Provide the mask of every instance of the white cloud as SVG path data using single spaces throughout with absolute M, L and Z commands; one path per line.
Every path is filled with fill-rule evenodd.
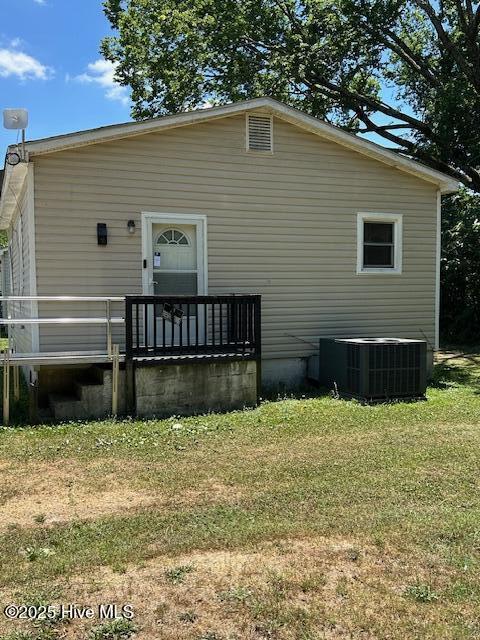
M 45 0 L 34 0 L 35 3 L 40 5 L 44 5 L 46 4 Z
M 46 66 L 42 64 L 36 59 L 29 55 L 17 50 L 8 49 L 4 48 L 0 48 L 0 77 L 7 77 L 16 76 L 22 80 L 29 79 L 47 79 L 51 74 L 51 70 Z
M 95 60 L 95 62 L 88 64 L 86 72 L 74 78 L 79 82 L 96 84 L 105 90 L 105 95 L 108 99 L 120 101 L 123 105 L 128 105 L 130 101 L 129 98 L 127 88 L 120 85 L 114 80 L 115 69 L 116 65 L 109 61 L 102 59 Z

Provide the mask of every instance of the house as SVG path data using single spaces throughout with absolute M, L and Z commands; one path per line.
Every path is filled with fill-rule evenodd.
M 0 207 L 0 226 L 9 233 L 10 295 L 19 297 L 80 296 L 82 301 L 26 300 L 9 302 L 13 318 L 44 318 L 45 323 L 16 324 L 10 328 L 17 354 L 40 355 L 25 368 L 30 382 L 37 385 L 40 398 L 52 392 L 69 392 L 86 365 L 51 366 L 40 354 L 105 351 L 105 326 L 45 321 L 79 315 L 94 318 L 99 315 L 98 303 L 87 298 L 113 296 L 111 312 L 116 319 L 110 338 L 125 352 L 123 295 L 178 295 L 201 296 L 261 295 L 261 374 L 264 385 L 293 385 L 305 379 L 306 359 L 316 352 L 319 336 L 389 336 L 426 339 L 430 366 L 438 341 L 441 195 L 456 191 L 458 184 L 447 176 L 267 97 L 232 104 L 27 142 L 25 158 L 16 165 L 6 164 Z M 174 303 L 161 310 L 161 326 L 155 309 L 137 320 L 140 333 L 155 331 L 157 341 L 174 344 Z M 195 312 L 181 310 L 179 324 L 185 334 L 208 332 L 198 315 L 203 311 L 210 327 L 212 312 L 199 300 Z M 187 383 L 184 372 L 170 381 L 177 390 Z M 235 315 L 228 301 L 222 322 L 230 323 Z

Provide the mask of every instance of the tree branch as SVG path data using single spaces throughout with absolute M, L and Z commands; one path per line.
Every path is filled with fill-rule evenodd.
M 432 141 L 435 137 L 433 132 L 428 125 L 414 117 L 404 113 L 385 103 L 384 102 L 349 89 L 338 84 L 333 83 L 322 76 L 315 75 L 312 79 L 312 84 L 322 86 L 330 90 L 339 97 L 341 96 L 349 102 L 351 108 L 354 109 L 359 105 L 366 107 L 374 111 L 378 111 L 388 116 L 406 122 L 414 129 L 423 133 Z
M 373 110 L 381 112 L 390 117 L 406 122 L 414 129 L 426 135 L 429 139 L 434 140 L 434 134 L 430 127 L 420 120 L 402 112 L 383 102 L 374 98 L 346 89 L 340 85 L 330 82 L 324 77 L 316 76 L 313 80 L 313 84 L 319 83 L 326 89 L 332 92 L 332 95 L 342 96 L 350 101 L 353 109 L 359 104 Z M 279 7 L 289 20 L 292 30 L 305 41 L 303 30 L 303 26 L 298 21 L 296 16 L 292 16 L 290 11 L 286 8 L 280 0 L 274 0 L 275 4 Z
M 405 129 L 411 129 L 411 126 L 406 124 L 393 124 L 389 125 L 375 125 L 375 131 L 377 132 L 381 131 L 385 131 Z M 361 133 L 365 133 L 373 131 L 374 130 L 367 127 L 363 130 L 358 131 Z
M 370 26 L 368 12 L 364 4 L 364 12 L 362 26 L 375 40 L 379 40 L 390 50 L 395 53 L 417 72 L 423 76 L 430 84 L 437 87 L 441 87 L 441 82 L 429 68 L 425 61 L 410 48 L 399 36 L 389 29 L 385 28 L 384 35 L 379 31 Z
M 454 167 L 434 157 L 421 149 L 414 143 L 408 140 L 401 138 L 382 129 L 377 125 L 363 112 L 359 111 L 357 114 L 360 120 L 372 131 L 391 141 L 399 147 L 399 153 L 404 154 L 424 162 L 430 166 L 457 179 L 468 187 L 471 187 L 473 180 L 469 180 L 466 176 L 465 168 L 461 167 L 460 171 Z
M 435 74 L 430 70 L 428 66 L 422 58 L 414 53 L 414 51 L 402 40 L 394 32 L 386 31 L 387 35 L 393 40 L 393 44 L 386 40 L 385 44 L 388 47 L 403 59 L 427 80 L 432 86 L 440 87 L 441 83 Z
M 412 0 L 416 5 L 426 13 L 445 49 L 450 52 L 458 67 L 462 71 L 465 76 L 474 86 L 477 91 L 480 92 L 480 77 L 477 70 L 474 71 L 466 61 L 456 45 L 452 41 L 443 27 L 441 20 L 427 0 Z

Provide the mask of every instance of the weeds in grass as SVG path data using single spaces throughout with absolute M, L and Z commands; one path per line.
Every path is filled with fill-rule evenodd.
M 207 631 L 207 632 L 199 636 L 196 640 L 222 640 L 222 636 L 221 636 L 215 632 L 209 631 Z
M 127 640 L 133 636 L 137 630 L 136 625 L 131 621 L 119 617 L 118 619 L 95 626 L 90 631 L 88 635 L 88 640 Z
M 38 560 L 55 554 L 55 551 L 53 549 L 46 547 L 39 547 L 29 546 L 24 549 L 23 554 L 29 562 L 34 562 Z
M 301 591 L 305 593 L 311 592 L 315 592 L 324 587 L 326 583 L 326 577 L 322 574 L 312 574 L 305 577 L 300 581 L 299 586 Z
M 426 603 L 430 603 L 438 600 L 440 598 L 430 585 L 417 583 L 412 585 L 407 586 L 404 592 L 405 595 L 419 602 Z
M 165 577 L 171 584 L 176 585 L 183 583 L 187 575 L 193 571 L 194 571 L 194 567 L 191 565 L 180 565 L 165 571 Z
M 361 555 L 359 550 L 355 548 L 352 548 L 347 550 L 346 555 L 347 559 L 353 562 L 355 562 L 359 560 L 360 556 Z
M 2 640 L 38 640 L 31 633 L 22 631 L 15 631 L 2 636 Z
M 62 589 L 58 586 L 47 587 L 41 586 L 31 586 L 30 588 L 24 591 L 20 591 L 15 594 L 17 601 L 25 605 L 38 607 L 51 605 L 54 601 L 59 601 L 62 595 Z
M 228 603 L 243 604 L 249 600 L 253 595 L 253 591 L 244 587 L 240 586 L 238 587 L 232 587 L 225 591 L 220 592 L 218 595 L 219 599 L 223 602 Z
M 6 635 L 2 636 L 2 640 L 59 640 L 63 635 L 58 628 L 47 626 L 40 626 L 40 627 L 31 632 L 23 631 L 15 631 Z
M 163 621 L 169 608 L 168 604 L 165 602 L 161 602 L 156 606 L 155 611 L 155 621 L 158 623 Z
M 348 584 L 347 580 L 345 576 L 341 576 L 338 581 L 335 590 L 337 595 L 343 598 L 347 596 L 348 594 Z
M 181 622 L 188 623 L 194 623 L 198 619 L 198 615 L 194 612 L 190 611 L 186 611 L 179 614 L 179 619 Z
M 45 514 L 36 514 L 34 517 L 34 521 L 38 524 L 42 524 L 45 522 L 46 518 Z
M 112 572 L 113 571 L 118 574 L 121 575 L 125 574 L 127 571 L 127 567 L 124 563 L 120 562 L 116 562 L 111 565 Z

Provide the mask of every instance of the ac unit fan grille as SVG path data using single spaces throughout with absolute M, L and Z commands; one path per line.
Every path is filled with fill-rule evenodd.
M 348 345 L 347 354 L 347 385 L 352 393 L 360 393 L 360 350 L 357 345 Z
M 421 352 L 418 344 L 390 344 L 388 345 L 349 345 L 347 356 L 347 375 L 348 387 L 352 393 L 362 393 L 361 384 L 362 377 L 361 364 L 363 359 L 360 354 L 361 349 L 368 349 L 366 365 L 367 365 L 366 375 L 367 389 L 362 390 L 370 397 L 416 396 L 420 385 L 421 367 Z

